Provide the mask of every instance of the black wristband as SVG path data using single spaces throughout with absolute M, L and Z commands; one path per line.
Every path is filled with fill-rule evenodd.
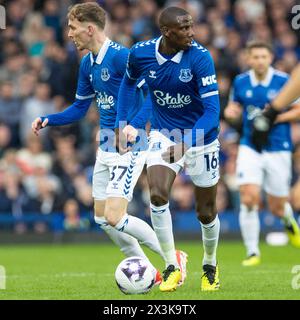
M 271 123 L 274 123 L 275 120 L 277 116 L 277 115 L 281 112 L 277 110 L 271 105 L 273 104 L 269 104 L 266 110 L 264 112 L 263 110 L 263 115 L 270 120 Z

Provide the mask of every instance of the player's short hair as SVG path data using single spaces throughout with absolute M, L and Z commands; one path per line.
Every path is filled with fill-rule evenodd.
M 272 55 L 273 53 L 273 48 L 272 44 L 263 41 L 255 40 L 256 41 L 251 41 L 246 44 L 246 49 L 249 53 L 252 49 L 258 48 L 262 48 L 267 49 Z
M 176 18 L 177 17 L 179 16 L 190 15 L 187 11 L 179 7 L 174 7 L 176 6 L 172 7 L 168 7 L 163 10 L 160 15 L 158 20 L 159 26 L 160 28 L 165 26 L 169 26 L 177 23 Z
M 69 7 L 67 17 L 71 20 L 76 19 L 81 22 L 92 22 L 96 24 L 99 28 L 103 30 L 105 26 L 106 18 L 106 13 L 104 9 L 100 7 L 97 3 L 93 2 L 85 2 L 87 3 L 82 3 L 74 5 Z

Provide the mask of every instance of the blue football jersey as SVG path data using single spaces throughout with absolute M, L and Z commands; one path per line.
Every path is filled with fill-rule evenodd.
M 230 98 L 231 100 L 239 103 L 243 109 L 243 113 L 242 117 L 243 121 L 243 130 L 240 143 L 255 148 L 251 142 L 251 137 L 252 125 L 254 117 L 261 113 L 265 106 L 265 104 L 273 100 L 285 84 L 289 78 L 287 74 L 270 67 L 265 79 L 261 82 L 258 81 L 253 70 L 244 73 L 237 76 L 234 80 Z M 272 129 L 269 136 L 269 144 L 263 149 L 267 151 L 288 151 L 292 150 L 292 145 L 290 127 L 290 123 L 281 123 L 275 125 Z
M 124 74 L 125 73 L 129 50 L 123 46 L 114 42 L 107 38 L 96 57 L 91 52 L 84 56 L 81 61 L 76 95 L 76 99 L 81 100 L 96 98 L 98 110 L 100 114 L 100 128 L 103 129 L 107 128 L 112 129 L 114 128 L 117 110 L 117 100 L 119 88 Z M 140 81 L 137 85 L 138 94 L 136 96 L 135 104 L 128 113 L 128 121 L 134 117 L 138 106 L 142 105 L 144 98 L 144 93 L 142 87 L 145 81 Z
M 208 144 L 217 138 L 219 127 L 219 113 L 220 109 L 218 95 L 218 89 L 215 70 L 213 60 L 208 50 L 193 40 L 191 47 L 186 50 L 177 52 L 173 57 L 166 57 L 159 52 L 159 45 L 162 37 L 138 43 L 131 48 L 126 73 L 128 78 L 132 80 L 143 78 L 148 85 L 153 107 L 152 113 L 151 128 L 160 130 L 165 129 L 169 131 L 176 129 L 184 130 L 189 129 L 200 129 L 204 130 L 204 144 Z

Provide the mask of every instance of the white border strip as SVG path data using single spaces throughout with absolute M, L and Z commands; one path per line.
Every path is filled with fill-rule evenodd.
M 210 96 L 217 95 L 219 93 L 218 90 L 216 91 L 214 91 L 206 93 L 201 95 L 201 98 L 205 98 Z
M 83 100 L 95 97 L 95 94 L 93 94 L 86 96 L 81 96 L 77 94 L 76 95 L 75 97 L 80 100 Z

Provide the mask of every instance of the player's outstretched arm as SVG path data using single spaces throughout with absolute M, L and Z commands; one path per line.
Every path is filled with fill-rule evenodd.
M 295 68 L 291 74 L 291 76 L 289 80 L 274 100 L 271 102 L 272 108 L 279 111 L 283 109 L 287 106 L 289 105 L 298 98 L 300 97 L 300 62 Z
M 35 134 L 37 134 L 39 130 L 47 126 L 57 126 L 70 124 L 74 122 L 79 120 L 84 117 L 92 101 L 92 98 L 82 100 L 76 99 L 74 103 L 62 112 L 39 117 L 40 118 L 36 118 L 32 124 L 32 129 Z
M 61 112 L 40 117 L 34 120 L 32 124 L 32 129 L 35 134 L 38 134 L 39 130 L 47 126 L 57 126 L 70 124 L 74 122 L 79 120 L 84 117 L 95 95 L 93 88 L 89 80 L 89 75 L 87 69 L 90 63 L 89 57 L 87 54 L 82 60 L 80 64 L 78 81 L 76 94 L 76 98 L 73 104 Z
M 292 105 L 290 109 L 287 111 L 278 115 L 275 121 L 275 123 L 291 122 L 295 122 L 300 120 L 300 104 L 297 103 L 297 104 Z

